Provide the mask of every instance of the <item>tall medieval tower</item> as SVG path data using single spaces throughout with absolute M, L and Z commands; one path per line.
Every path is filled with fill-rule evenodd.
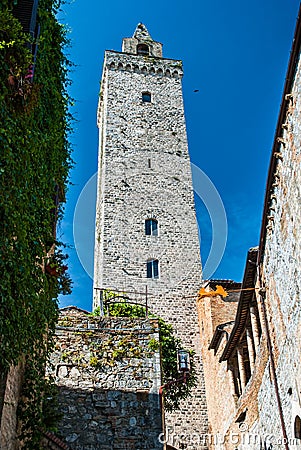
M 143 24 L 138 24 L 133 37 L 123 39 L 122 52 L 106 51 L 102 78 L 98 112 L 99 142 L 99 155 L 94 278 L 94 309 L 101 303 L 101 289 L 119 290 L 139 298 L 147 289 L 148 307 L 151 312 L 159 315 L 172 325 L 186 348 L 193 348 L 196 352 L 199 382 L 193 396 L 183 403 L 182 410 L 167 416 L 166 423 L 169 430 L 170 444 L 177 448 L 178 436 L 183 433 L 191 437 L 195 432 L 200 438 L 207 433 L 207 417 L 202 365 L 200 358 L 196 304 L 197 293 L 201 285 L 201 269 L 198 233 L 195 211 L 183 105 L 181 79 L 183 74 L 181 61 L 162 58 L 162 44 L 153 40 Z M 202 444 L 198 446 L 181 448 L 202 448 Z

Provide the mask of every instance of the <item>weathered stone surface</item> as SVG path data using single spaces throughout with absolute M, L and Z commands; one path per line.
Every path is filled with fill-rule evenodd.
M 16 366 L 11 366 L 7 376 L 4 403 L 1 419 L 0 440 L 0 449 L 13 450 L 18 447 L 17 432 L 17 411 L 18 403 L 20 399 L 20 395 L 24 370 L 24 361 L 22 361 Z
M 47 372 L 54 375 L 59 389 L 59 400 L 60 408 L 64 415 L 59 427 L 59 432 L 73 450 L 135 448 L 152 450 L 163 449 L 158 437 L 162 431 L 162 426 L 159 396 L 159 388 L 161 383 L 160 360 L 159 352 L 151 351 L 148 345 L 150 339 L 159 339 L 157 321 L 153 319 L 94 318 L 73 307 L 65 308 L 60 317 L 55 349 Z M 116 354 L 119 348 L 123 349 L 121 355 Z
M 95 263 L 94 280 L 94 308 L 100 304 L 99 287 L 126 292 L 134 300 L 144 304 L 146 296 L 142 293 L 148 290 L 148 309 L 173 325 L 184 346 L 195 350 L 198 376 L 198 386 L 193 395 L 176 414 L 166 414 L 166 424 L 173 428 L 174 437 L 184 433 L 189 435 L 196 430 L 207 434 L 205 390 L 200 357 L 200 348 L 196 307 L 196 297 L 201 284 L 201 269 L 198 233 L 195 214 L 193 192 L 184 113 L 181 78 L 183 74 L 181 61 L 159 57 L 160 49 L 148 35 L 145 42 L 155 53 L 156 57 L 137 55 L 136 40 L 125 40 L 123 48 L 127 53 L 106 51 L 98 112 L 99 141 L 98 192 L 96 219 Z M 159 278 L 147 278 L 146 264 L 149 259 L 159 259 Z M 145 235 L 145 220 L 152 218 L 158 220 L 158 236 Z M 151 95 L 151 102 L 144 102 L 142 96 L 145 91 Z M 144 42 L 139 32 L 139 43 Z
M 264 279 L 267 289 L 267 299 L 268 317 L 276 366 L 276 371 L 286 430 L 291 444 L 294 437 L 294 423 L 297 415 L 301 418 L 301 403 L 300 399 L 301 387 L 301 372 L 300 368 L 301 350 L 301 301 L 300 297 L 301 287 L 300 269 L 301 265 L 301 241 L 300 237 L 301 221 L 301 85 L 301 74 L 300 53 L 298 53 L 296 70 L 290 93 L 285 100 L 287 107 L 283 135 L 279 140 L 279 148 L 280 156 L 277 166 L 273 192 L 271 200 L 270 221 L 268 227 L 263 265 L 264 273 Z M 267 365 L 258 397 L 259 412 L 258 428 L 263 435 L 270 433 L 281 439 L 282 435 L 279 414 L 276 405 L 275 391 L 271 378 L 269 367 Z M 281 445 L 277 445 L 272 448 L 281 449 Z
M 233 352 L 240 349 L 240 376 L 248 374 L 246 386 L 242 386 L 239 398 L 231 399 L 231 382 L 225 361 L 218 363 L 221 352 L 227 343 L 224 335 L 215 348 L 215 354 L 205 346 L 212 337 L 214 330 L 212 326 L 217 315 L 208 305 L 210 299 L 204 299 L 200 308 L 203 324 L 201 328 L 206 380 L 209 417 L 209 432 L 221 436 L 217 443 L 212 443 L 211 448 L 223 450 L 288 449 L 300 449 L 301 433 L 299 422 L 301 417 L 301 301 L 300 297 L 301 287 L 300 269 L 301 265 L 301 241 L 300 237 L 301 221 L 301 63 L 300 59 L 301 33 L 301 23 L 299 15 L 287 76 L 270 166 L 261 234 L 257 272 L 253 299 L 246 316 L 249 321 L 249 329 L 242 328 L 238 332 L 238 346 Z M 253 313 L 256 305 L 261 325 L 257 333 Z M 220 310 L 219 318 L 222 322 L 226 316 L 224 308 Z M 243 348 L 243 336 L 248 338 Z M 268 335 L 272 345 L 268 345 Z M 273 369 L 273 361 L 275 365 L 275 377 Z

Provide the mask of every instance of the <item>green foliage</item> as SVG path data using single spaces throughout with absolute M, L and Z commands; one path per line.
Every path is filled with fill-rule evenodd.
M 159 324 L 162 361 L 162 378 L 163 384 L 167 383 L 171 381 L 175 381 L 181 378 L 177 368 L 177 350 L 183 347 L 180 339 L 174 336 L 173 327 L 165 322 L 162 318 L 159 318 Z M 196 386 L 197 380 L 194 359 L 194 352 L 189 349 L 190 357 L 190 362 L 191 368 L 189 373 L 187 374 L 186 381 L 181 380 L 178 382 L 172 384 L 164 389 L 164 406 L 167 411 L 172 411 L 180 408 L 180 400 L 187 398 L 191 393 L 192 388 Z
M 172 381 L 176 382 L 165 388 L 163 392 L 164 398 L 164 406 L 167 411 L 173 411 L 180 408 L 180 401 L 191 395 L 191 390 L 196 386 L 197 380 L 194 359 L 194 352 L 189 349 L 190 357 L 190 361 L 191 369 L 184 382 L 179 373 L 177 367 L 177 350 L 183 347 L 180 339 L 175 337 L 172 325 L 165 322 L 162 318 L 158 318 L 159 326 L 160 343 L 155 339 L 150 339 L 148 346 L 151 351 L 156 351 L 161 347 L 162 367 L 162 384 L 168 383 Z M 146 312 L 144 307 L 127 303 L 125 301 L 118 303 L 109 303 L 109 309 L 105 307 L 105 311 L 109 311 L 108 315 L 112 316 L 138 318 L 142 318 L 146 317 Z M 101 363 L 102 354 L 96 358 L 92 357 L 94 366 L 99 367 Z M 100 316 L 100 309 L 98 306 L 91 315 L 96 316 Z M 118 353 L 114 357 L 125 357 L 126 349 Z M 108 291 L 106 298 L 110 300 L 113 298 L 113 293 Z M 110 358 L 112 359 L 111 353 L 115 351 L 111 348 Z M 157 316 L 151 315 L 155 319 Z
M 58 391 L 53 379 L 47 379 L 43 376 L 46 361 L 45 352 L 42 351 L 38 354 L 30 355 L 26 362 L 26 366 L 23 383 L 22 395 L 22 399 L 19 403 L 18 408 L 18 416 L 22 418 L 21 423 L 21 428 L 19 431 L 19 438 L 25 444 L 21 447 L 29 450 L 40 449 L 41 432 L 46 430 L 51 431 L 56 431 L 58 421 L 63 417 L 59 411 L 58 396 Z M 36 376 L 38 367 L 41 371 L 40 376 Z M 40 357 L 38 361 L 34 358 Z
M 110 290 L 102 290 L 102 299 L 104 307 L 104 312 L 105 316 L 126 317 L 130 317 L 141 318 L 146 317 L 146 311 L 144 307 L 136 304 L 128 303 L 127 299 L 127 295 L 124 293 L 119 293 L 117 294 Z M 96 307 L 90 316 L 100 316 L 100 307 Z
M 90 360 L 89 362 L 90 366 L 95 367 L 97 367 L 99 362 L 97 357 L 96 356 L 92 356 L 91 355 Z
M 100 308 L 99 306 L 95 308 L 88 316 L 92 317 L 96 317 L 100 316 Z M 64 326 L 69 326 L 67 325 L 61 325 Z M 61 321 L 64 322 L 64 321 L 65 320 Z
M 145 318 L 146 312 L 145 314 L 145 309 L 144 307 L 139 305 L 131 304 L 124 302 L 120 302 L 116 303 L 112 303 L 108 305 L 108 313 L 106 313 L 110 316 L 123 317 L 128 317 Z
M 148 346 L 150 350 L 155 352 L 156 351 L 160 348 L 160 344 L 156 339 L 153 338 L 148 342 Z
M 139 338 L 133 333 L 118 339 L 109 338 L 97 343 L 93 342 L 90 348 L 91 350 L 91 355 L 89 365 L 99 370 L 103 370 L 115 366 L 118 361 L 123 361 L 126 359 L 142 358 L 149 355 L 149 353 L 145 353 L 139 342 Z
M 39 428 L 43 430 L 46 426 L 43 407 L 47 384 L 43 376 L 46 359 L 53 346 L 52 337 L 58 313 L 57 300 L 59 292 L 70 292 L 70 280 L 64 265 L 65 256 L 55 238 L 54 231 L 55 221 L 61 218 L 71 160 L 68 138 L 70 127 L 69 101 L 66 89 L 68 83 L 67 72 L 69 64 L 61 49 L 67 42 L 65 30 L 57 21 L 54 14 L 58 4 L 52 0 L 40 0 L 37 20 L 41 28 L 33 82 L 26 75 L 33 58 L 28 45 L 32 38 L 22 31 L 22 26 L 12 13 L 15 0 L 2 0 L 0 7 L 0 193 L 0 261 L 1 281 L 0 304 L 0 350 L 2 370 L 6 370 L 12 364 L 17 364 L 24 356 L 26 360 L 22 397 L 23 403 L 18 410 L 23 423 L 22 434 L 29 449 L 39 448 Z

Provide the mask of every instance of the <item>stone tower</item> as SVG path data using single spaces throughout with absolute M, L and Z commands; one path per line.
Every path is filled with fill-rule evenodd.
M 170 444 L 179 449 L 178 439 L 180 434 L 187 434 L 187 439 L 202 440 L 202 436 L 207 433 L 207 418 L 202 365 L 200 358 L 196 304 L 196 297 L 201 284 L 201 269 L 198 233 L 195 211 L 183 105 L 181 79 L 183 75 L 182 61 L 162 58 L 162 44 L 153 40 L 143 24 L 138 24 L 133 37 L 123 39 L 122 52 L 106 51 L 104 63 L 98 111 L 99 143 L 99 157 L 94 274 L 94 309 L 101 303 L 100 289 L 104 288 L 126 292 L 129 296 L 142 299 L 147 288 L 148 310 L 159 315 L 171 324 L 186 347 L 195 349 L 199 375 L 199 385 L 194 397 L 183 403 L 183 410 L 168 416 L 165 421 L 169 428 Z M 202 448 L 201 442 L 199 446 L 180 448 Z

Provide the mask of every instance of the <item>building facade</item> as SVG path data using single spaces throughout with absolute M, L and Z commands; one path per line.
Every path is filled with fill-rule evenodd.
M 195 350 L 198 379 L 198 385 L 192 398 L 184 402 L 182 410 L 166 417 L 169 439 L 169 443 L 179 449 L 178 441 L 183 433 L 189 437 L 196 433 L 202 436 L 207 433 L 207 416 L 197 317 L 195 302 L 201 281 L 201 269 L 198 232 L 196 220 L 183 104 L 181 79 L 183 75 L 182 61 L 162 58 L 162 44 L 153 40 L 143 24 L 138 24 L 133 37 L 123 39 L 122 52 L 106 51 L 104 63 L 98 112 L 99 142 L 98 188 L 97 197 L 94 284 L 94 307 L 102 306 L 102 293 L 106 290 L 121 292 L 141 303 L 145 302 L 150 312 L 158 315 L 171 324 L 185 347 Z
M 211 435 L 210 448 L 223 449 L 301 449 L 301 376 L 300 367 L 301 349 L 300 266 L 301 244 L 299 231 L 301 224 L 301 115 L 301 64 L 300 59 L 301 37 L 301 22 L 299 13 L 275 136 L 267 183 L 259 246 L 248 251 L 245 273 L 236 309 L 223 308 L 217 317 L 217 305 L 226 303 L 219 295 L 212 295 L 213 286 L 207 285 L 207 294 L 198 300 L 210 431 Z

